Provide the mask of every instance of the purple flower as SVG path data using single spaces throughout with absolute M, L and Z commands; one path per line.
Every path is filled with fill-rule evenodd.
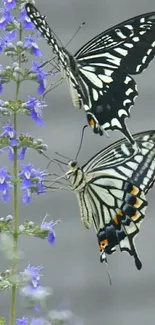
M 17 39 L 17 37 L 18 33 L 16 29 L 15 29 L 11 31 L 6 31 L 5 34 L 5 36 L 8 41 L 12 41 L 16 39 Z
M 28 325 L 29 323 L 29 322 L 28 318 L 23 317 L 22 319 L 16 319 L 16 325 Z
M 40 227 L 40 229 L 47 230 L 49 231 L 48 234 L 47 238 L 49 243 L 52 245 L 56 244 L 55 243 L 56 235 L 55 231 L 53 227 L 55 225 L 59 222 L 59 220 L 55 221 L 53 220 L 49 222 L 46 222 L 44 221 L 46 217 L 45 217 Z
M 36 75 L 36 79 L 39 84 L 38 91 L 38 92 L 41 96 L 45 91 L 46 83 L 46 75 L 48 75 L 44 72 L 43 68 L 40 67 L 37 62 L 33 61 L 32 64 L 31 72 L 35 73 Z
M 52 323 L 50 323 L 43 318 L 42 317 L 36 318 L 32 318 L 30 321 L 29 319 L 24 317 L 25 318 L 19 319 L 16 320 L 16 325 L 29 325 L 27 324 L 34 325 L 49 325 Z
M 3 37 L 0 38 L 0 52 L 2 52 L 5 47 L 6 49 L 9 43 L 17 38 L 17 31 L 15 28 L 15 30 L 8 32 L 7 30 L 5 33 L 3 36 Z
M 33 165 L 32 164 L 24 165 L 25 164 L 21 165 L 22 168 L 21 173 L 20 171 L 18 175 L 20 175 L 18 176 L 22 178 L 23 184 L 24 186 L 29 188 L 30 186 L 31 188 L 32 184 L 31 178 L 35 177 L 36 176 L 36 172 Z
M 26 298 L 31 301 L 31 303 L 33 306 L 35 311 L 40 311 L 40 304 L 41 300 L 45 299 L 49 294 L 46 289 L 41 286 L 40 283 L 40 276 L 42 276 L 40 273 L 40 271 L 44 268 L 41 266 L 35 267 L 28 265 L 28 266 L 24 271 L 24 272 L 19 273 L 21 274 L 23 278 L 24 284 L 23 288 L 21 290 L 22 295 Z
M 30 96 L 29 95 L 29 100 L 25 103 L 25 107 L 29 110 L 29 113 L 31 117 L 36 123 L 39 126 L 43 126 L 44 124 L 42 116 L 42 112 L 43 108 L 47 106 L 45 103 L 45 101 L 38 100 L 37 98 Z
M 1 134 L 2 137 L 8 137 L 10 138 L 10 142 L 12 146 L 17 146 L 18 144 L 18 140 L 16 139 L 17 133 L 14 129 L 14 128 L 11 124 L 7 124 L 3 126 L 3 130 L 4 130 Z
M 8 174 L 7 168 L 5 167 L 4 167 L 0 169 L 0 185 L 1 197 L 3 202 L 8 202 L 10 198 L 9 191 L 9 189 L 13 187 L 13 186 L 10 182 L 12 178 L 12 176 Z
M 25 37 L 25 41 L 24 46 L 28 48 L 32 51 L 35 56 L 42 56 L 42 54 L 38 47 L 38 45 L 36 43 L 34 38 L 30 35 L 31 36 Z
M 40 276 L 42 276 L 42 274 L 40 274 L 40 270 L 41 271 L 45 268 L 42 266 L 38 266 L 36 267 L 28 265 L 23 272 L 20 272 L 20 273 L 24 279 L 27 283 L 33 285 L 31 286 L 35 288 L 39 286 L 40 286 Z
M 44 193 L 44 188 L 42 184 L 43 179 L 44 181 L 44 176 L 47 174 L 45 170 L 41 171 L 40 169 L 35 170 L 33 164 L 29 163 L 31 164 L 25 165 L 24 164 L 20 167 L 22 167 L 21 173 L 20 171 L 18 175 L 22 180 L 22 185 L 21 190 L 24 190 L 23 201 L 25 204 L 29 204 L 30 203 L 32 198 L 32 194 L 31 189 L 35 189 L 37 192 L 38 193 Z
M 19 21 L 24 23 L 23 24 L 23 25 L 25 29 L 30 29 L 30 30 L 34 29 L 34 25 L 31 21 L 29 17 L 28 17 L 25 9 L 26 8 L 22 9 L 20 13 L 21 15 Z
M 5 29 L 5 28 L 8 24 L 9 23 L 13 21 L 13 19 L 9 10 L 6 6 L 6 9 L 5 7 L 1 9 L 0 10 L 2 14 L 1 18 L 0 19 L 0 28 L 1 30 Z
M 13 9 L 16 7 L 16 2 L 18 1 L 14 0 L 3 0 L 5 8 L 8 10 Z

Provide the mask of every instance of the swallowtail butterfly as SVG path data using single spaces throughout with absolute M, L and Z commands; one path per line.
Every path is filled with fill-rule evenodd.
M 80 209 L 81 219 L 86 228 L 89 228 L 93 222 L 97 236 L 100 252 L 100 262 L 107 262 L 107 254 L 111 254 L 115 252 L 117 244 L 121 251 L 127 251 L 130 255 L 134 257 L 136 267 L 140 271 L 142 264 L 135 249 L 134 239 L 135 235 L 139 233 L 140 226 L 145 214 L 147 203 L 145 195 L 152 186 L 155 180 L 155 131 L 146 131 L 146 132 L 135 134 L 133 137 L 137 143 L 141 151 L 136 153 L 127 140 L 123 139 L 116 142 L 98 153 L 86 163 L 83 167 L 79 167 L 76 161 L 69 162 L 69 169 L 65 176 L 71 183 L 71 188 L 76 194 Z
M 130 107 L 134 104 L 135 98 L 138 94 L 136 83 L 130 75 L 139 74 L 149 65 L 155 54 L 155 12 L 143 14 L 125 21 L 101 33 L 89 41 L 73 56 L 59 43 L 44 17 L 40 13 L 32 4 L 27 3 L 25 7 L 28 16 L 38 30 L 52 48 L 58 59 L 58 63 L 63 73 L 67 78 L 74 106 L 78 108 L 84 107 L 87 117 L 89 125 L 92 127 L 94 132 L 102 135 L 104 130 L 120 130 L 134 146 L 134 140 L 127 128 L 125 124 L 125 119 L 130 116 Z

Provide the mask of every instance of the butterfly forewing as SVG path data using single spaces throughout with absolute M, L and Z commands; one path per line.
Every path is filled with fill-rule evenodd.
M 110 173 L 116 177 L 120 177 L 124 179 L 130 180 L 139 187 L 140 187 L 146 194 L 152 185 L 153 185 L 155 177 L 155 131 L 151 130 L 153 131 L 149 131 L 136 134 L 133 137 L 137 143 L 140 149 L 140 150 L 137 154 L 130 145 L 126 139 L 120 140 L 107 148 L 101 151 L 87 162 L 88 163 L 83 166 L 83 170 L 88 173 L 98 174 L 101 170 L 105 173 Z
M 123 70 L 130 74 L 140 73 L 147 67 L 149 63 L 153 58 L 154 55 L 155 39 L 154 35 L 155 31 L 155 12 L 151 12 L 144 14 L 140 15 L 127 20 L 101 33 L 85 44 L 80 50 L 75 53 L 75 57 L 84 64 L 84 62 L 92 64 L 94 63 L 100 66 L 100 62 L 101 63 L 105 64 L 105 58 L 107 63 L 113 64 L 113 67 L 116 67 L 120 66 L 121 70 Z

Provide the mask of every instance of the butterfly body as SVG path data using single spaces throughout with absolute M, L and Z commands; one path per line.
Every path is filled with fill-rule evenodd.
M 72 190 L 75 192 L 79 205 L 81 218 L 82 222 L 88 230 L 93 223 L 98 241 L 100 253 L 100 262 L 107 262 L 107 254 L 113 254 L 116 250 L 116 246 L 119 246 L 120 250 L 128 252 L 135 260 L 135 265 L 139 271 L 142 265 L 137 253 L 134 242 L 135 237 L 138 233 L 145 214 L 147 205 L 146 194 L 153 185 L 155 178 L 155 131 L 147 131 L 133 136 L 141 151 L 136 153 L 127 140 L 123 139 L 102 150 L 89 160 L 84 166 L 80 167 L 75 160 L 69 163 L 69 169 L 65 177 L 70 181 Z

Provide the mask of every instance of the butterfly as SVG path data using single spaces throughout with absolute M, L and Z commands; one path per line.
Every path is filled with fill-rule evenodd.
M 88 123 L 93 129 L 94 133 L 102 135 L 105 130 L 118 130 L 124 134 L 134 147 L 135 141 L 126 126 L 125 119 L 130 116 L 130 109 L 138 95 L 137 86 L 134 80 L 130 75 L 140 74 L 149 64 L 155 54 L 155 12 L 147 13 L 140 15 L 125 21 L 101 33 L 89 41 L 72 56 L 57 40 L 54 33 L 49 26 L 46 20 L 35 7 L 33 4 L 27 3 L 25 7 L 28 16 L 38 30 L 52 48 L 58 59 L 58 64 L 66 77 L 68 82 L 70 91 L 74 106 L 78 108 L 83 107 L 86 113 Z
M 155 131 L 147 131 L 133 135 L 134 140 L 136 141 L 141 151 L 136 153 L 129 142 L 125 138 L 116 142 L 108 147 L 99 152 L 87 162 L 84 166 L 80 167 L 75 160 L 69 162 L 69 169 L 65 174 L 65 178 L 71 183 L 71 189 L 75 192 L 79 205 L 82 223 L 88 230 L 93 223 L 97 237 L 100 253 L 100 261 L 107 263 L 107 254 L 115 253 L 117 244 L 121 251 L 126 251 L 134 258 L 137 269 L 140 270 L 142 265 L 136 250 L 134 240 L 140 229 L 141 224 L 144 219 L 147 205 L 146 194 L 153 185 L 155 178 Z

